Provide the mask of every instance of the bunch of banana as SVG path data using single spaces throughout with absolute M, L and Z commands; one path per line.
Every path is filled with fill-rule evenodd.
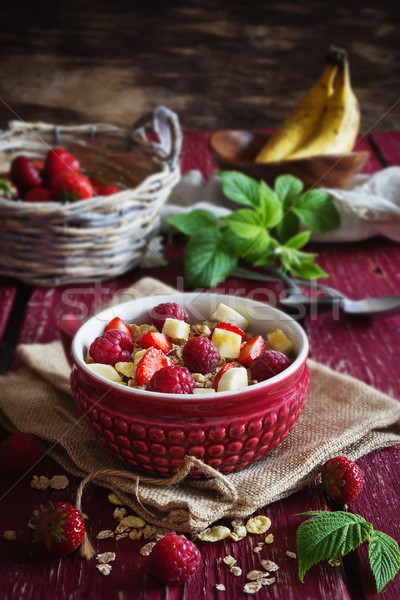
M 262 163 L 296 159 L 327 154 L 343 154 L 351 151 L 356 140 L 360 124 L 360 112 L 358 102 L 351 86 L 348 59 L 344 51 L 333 48 L 327 57 L 327 62 L 319 80 L 313 85 L 258 154 L 255 162 Z

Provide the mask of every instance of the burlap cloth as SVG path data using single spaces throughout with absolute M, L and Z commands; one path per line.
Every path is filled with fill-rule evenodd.
M 305 408 L 296 426 L 281 446 L 264 459 L 240 472 L 224 476 L 212 471 L 213 477 L 201 480 L 184 479 L 171 485 L 149 482 L 127 465 L 113 458 L 97 441 L 85 426 L 75 406 L 69 383 L 70 371 L 60 341 L 47 344 L 20 345 L 18 351 L 27 366 L 21 371 L 0 377 L 0 420 L 7 429 L 29 431 L 45 441 L 48 452 L 66 471 L 81 478 L 105 468 L 119 474 L 104 473 L 92 479 L 95 483 L 117 493 L 125 503 L 151 523 L 184 532 L 202 529 L 220 518 L 243 517 L 272 502 L 289 496 L 316 477 L 318 464 L 333 456 L 340 454 L 356 459 L 376 449 L 400 443 L 400 403 L 359 381 L 331 370 L 309 359 L 311 386 Z M 171 288 L 151 278 L 145 278 L 124 293 L 136 297 L 172 292 Z

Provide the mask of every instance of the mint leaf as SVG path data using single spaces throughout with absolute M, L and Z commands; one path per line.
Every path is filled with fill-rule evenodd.
M 302 582 L 307 569 L 322 560 L 342 556 L 359 546 L 372 532 L 373 526 L 360 516 L 342 511 L 330 512 L 321 511 L 313 513 L 314 517 L 303 522 L 298 528 L 296 541 L 299 564 L 299 577 Z
M 396 541 L 385 533 L 373 530 L 369 542 L 368 552 L 370 564 L 376 583 L 377 591 L 380 592 L 385 586 L 385 585 L 395 577 L 400 568 L 400 554 L 398 545 Z
M 315 263 L 311 260 L 305 260 L 295 265 L 291 265 L 291 269 L 294 274 L 300 278 L 310 280 L 327 277 L 328 275 L 319 265 Z
M 230 247 L 226 242 L 220 230 L 216 229 L 202 231 L 198 234 L 191 237 L 188 242 L 185 249 L 185 281 L 188 288 L 193 289 L 197 287 L 213 287 L 230 275 L 237 265 L 237 258 L 232 251 Z
M 271 263 L 274 255 L 270 255 L 271 249 L 275 248 L 276 242 L 268 234 L 264 229 L 263 233 L 259 234 L 256 238 L 243 241 L 241 245 L 238 248 L 236 255 L 247 262 L 257 265 L 259 260 L 267 262 L 261 262 L 261 264 Z
M 207 210 L 202 209 L 198 209 L 187 213 L 172 216 L 166 220 L 168 224 L 172 225 L 181 232 L 189 236 L 194 235 L 205 229 L 213 228 L 217 228 L 218 226 L 217 220 L 213 213 Z
M 303 232 L 302 232 L 290 238 L 285 244 L 285 246 L 291 248 L 298 249 L 304 246 L 309 240 L 311 233 L 312 232 L 308 230 Z
M 276 193 L 284 204 L 288 204 L 298 196 L 300 195 L 302 191 L 304 186 L 301 180 L 291 175 L 280 175 L 275 181 L 274 185 L 274 189 Z
M 256 212 L 248 209 L 241 209 L 234 212 L 224 218 L 224 220 L 235 234 L 244 239 L 251 239 L 265 232 L 261 222 L 260 217 Z
M 284 213 L 280 222 L 275 226 L 276 235 L 281 242 L 284 243 L 296 234 L 299 230 L 299 224 L 300 222 L 298 216 L 294 212 L 289 209 L 287 211 L 284 207 Z
M 332 199 L 328 194 L 320 190 L 313 189 L 301 195 L 292 206 L 293 211 L 303 222 L 307 227 L 316 232 L 323 233 L 330 231 L 340 226 L 340 217 Z
M 283 209 L 281 201 L 276 193 L 262 180 L 259 187 L 259 194 L 260 198 L 259 211 L 262 217 L 262 224 L 267 228 L 271 228 L 278 224 L 282 218 L 283 214 Z
M 237 203 L 248 206 L 257 207 L 259 206 L 259 185 L 257 181 L 237 171 L 224 171 L 220 173 L 222 185 L 222 190 L 227 197 Z

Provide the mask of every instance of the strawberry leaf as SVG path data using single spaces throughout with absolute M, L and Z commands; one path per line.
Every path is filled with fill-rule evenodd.
M 219 229 L 211 229 L 203 231 L 196 235 L 191 237 L 185 249 L 185 281 L 188 288 L 193 289 L 197 287 L 213 287 L 230 275 L 237 265 L 237 258 Z
M 312 513 L 314 517 L 302 523 L 297 530 L 297 552 L 299 563 L 299 577 L 302 582 L 305 574 L 310 567 L 323 560 L 343 556 L 358 547 L 362 542 L 368 538 L 373 530 L 373 526 L 360 516 L 342 511 L 331 512 L 317 511 Z
M 203 230 L 211 228 L 217 228 L 218 226 L 217 220 L 213 213 L 210 211 L 202 209 L 192 210 L 190 213 L 184 213 L 172 216 L 165 221 L 171 225 L 172 225 L 182 233 L 189 236 L 198 233 Z
M 385 585 L 395 577 L 400 568 L 400 553 L 398 545 L 396 541 L 385 533 L 373 530 L 370 538 L 368 552 L 370 564 L 376 583 L 377 591 L 380 592 L 385 586 Z
M 227 197 L 237 203 L 251 207 L 258 208 L 260 201 L 260 195 L 258 182 L 251 178 L 237 171 L 225 171 L 220 173 L 223 192 Z

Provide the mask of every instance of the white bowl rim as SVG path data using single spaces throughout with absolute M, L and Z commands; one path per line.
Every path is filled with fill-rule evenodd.
M 289 377 L 298 369 L 299 365 L 306 362 L 309 351 L 309 344 L 307 336 L 303 328 L 298 324 L 294 318 L 280 310 L 266 303 L 240 296 L 209 292 L 174 292 L 166 294 L 137 298 L 108 307 L 95 314 L 82 325 L 73 338 L 71 350 L 75 363 L 92 378 L 97 379 L 102 383 L 118 391 L 135 396 L 139 395 L 150 400 L 152 396 L 165 396 L 168 400 L 177 399 L 182 399 L 183 395 L 179 394 L 162 394 L 126 386 L 121 386 L 121 384 L 110 380 L 92 370 L 85 361 L 83 355 L 83 343 L 82 339 L 87 330 L 91 328 L 94 321 L 108 323 L 113 317 L 118 316 L 131 305 L 138 306 L 147 304 L 153 299 L 152 305 L 148 308 L 143 307 L 142 314 L 161 303 L 168 302 L 175 302 L 184 306 L 188 309 L 188 301 L 195 301 L 200 295 L 209 297 L 218 298 L 218 303 L 232 304 L 232 300 L 241 304 L 247 304 L 251 307 L 270 314 L 276 320 L 289 323 L 291 328 L 296 334 L 300 342 L 300 349 L 292 363 L 282 372 L 267 380 L 249 386 L 240 390 L 218 392 L 218 398 L 226 398 L 232 396 L 247 394 L 256 389 L 273 387 Z M 187 394 L 184 398 L 192 397 L 196 403 L 211 401 L 210 394 L 206 393 Z M 254 335 L 258 335 L 256 331 L 253 331 Z M 97 336 L 92 337 L 92 342 Z M 213 393 L 211 397 L 215 398 Z

